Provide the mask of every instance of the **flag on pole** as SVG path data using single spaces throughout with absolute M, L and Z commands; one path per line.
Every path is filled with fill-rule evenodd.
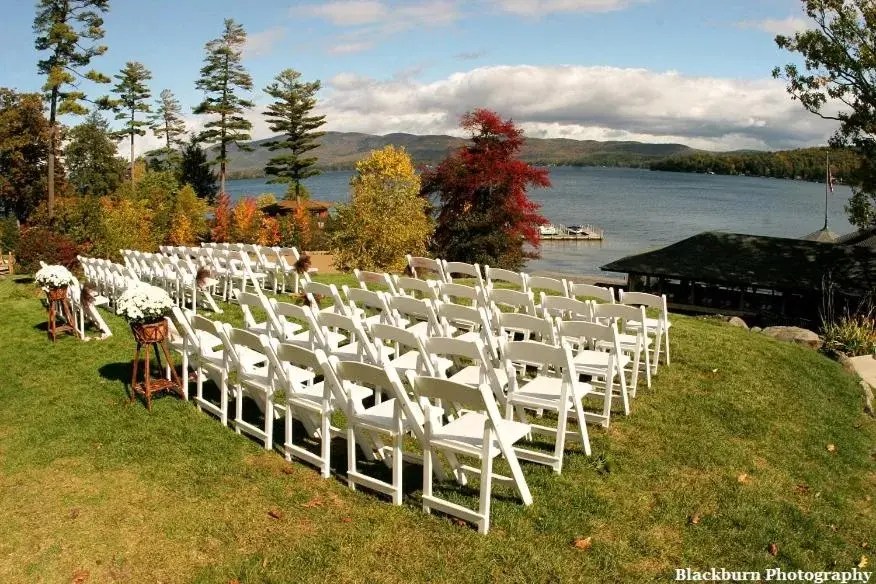
M 829 158 L 828 162 L 826 174 L 826 181 L 830 192 L 833 193 L 834 191 L 834 181 L 829 164 Z

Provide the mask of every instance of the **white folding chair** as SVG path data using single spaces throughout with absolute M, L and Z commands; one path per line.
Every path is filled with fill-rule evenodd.
M 393 276 L 393 280 L 396 291 L 395 296 L 404 296 L 435 301 L 439 298 L 436 286 L 439 282 L 434 280 L 425 280 L 402 276 Z
M 266 450 L 273 449 L 273 425 L 276 414 L 273 399 L 275 390 L 272 364 L 268 356 L 268 336 L 255 334 L 246 330 L 233 328 L 226 323 L 224 340 L 225 346 L 225 367 L 229 375 L 233 374 L 235 402 L 235 415 L 233 423 L 235 430 L 238 434 L 245 433 L 262 441 Z M 249 396 L 263 413 L 263 425 L 259 427 L 244 419 L 243 402 L 245 396 Z
M 432 279 L 439 281 L 447 281 L 444 273 L 442 264 L 440 260 L 430 258 L 414 256 L 408 254 L 406 257 L 408 263 L 408 267 L 413 278 L 425 280 Z M 434 278 L 427 278 L 430 274 L 434 275 Z
M 433 363 L 424 349 L 421 336 L 411 331 L 395 326 L 379 324 L 373 324 L 370 330 L 371 336 L 381 359 L 381 364 L 403 371 L 413 371 L 434 376 L 438 372 L 445 373 L 453 365 L 450 360 L 438 357 Z M 385 347 L 389 347 L 388 351 Z
M 639 292 L 620 292 L 620 303 L 634 306 L 639 305 L 649 309 L 657 310 L 657 318 L 646 318 L 645 324 L 649 333 L 655 336 L 655 345 L 653 357 L 651 363 L 653 368 L 652 373 L 656 374 L 660 359 L 661 343 L 665 349 L 665 365 L 670 365 L 670 343 L 669 334 L 672 324 L 668 316 L 667 302 L 665 294 L 660 296 Z M 641 323 L 627 322 L 626 326 L 628 330 L 634 331 L 641 328 Z
M 507 419 L 514 419 L 515 415 L 524 423 L 529 423 L 526 410 L 540 411 L 545 410 L 557 412 L 557 427 L 530 423 L 533 432 L 555 438 L 553 453 L 517 448 L 517 457 L 550 466 L 555 473 L 561 474 L 566 439 L 579 439 L 588 457 L 591 453 L 583 401 L 592 388 L 590 384 L 579 381 L 568 345 L 552 345 L 530 341 L 502 341 L 502 353 L 509 382 L 505 414 Z M 536 368 L 535 377 L 527 377 L 525 370 L 518 375 L 516 363 L 524 362 Z M 577 421 L 578 431 L 568 430 L 569 421 L 573 416 Z
M 644 306 L 633 306 L 621 304 L 601 304 L 591 303 L 592 317 L 595 322 L 605 323 L 614 322 L 618 330 L 618 338 L 620 350 L 633 358 L 631 379 L 628 385 L 630 395 L 635 398 L 640 365 L 644 365 L 647 388 L 651 388 L 651 375 L 650 350 L 653 340 L 649 334 Z M 626 324 L 630 322 L 645 323 L 644 328 L 640 326 L 632 329 L 627 329 Z M 631 330 L 631 333 L 621 332 L 626 330 Z M 609 348 L 603 343 L 601 348 Z
M 456 283 L 438 283 L 437 288 L 437 293 L 439 298 L 442 302 L 449 303 L 458 304 L 466 306 L 483 306 L 485 303 L 483 295 L 484 291 L 483 287 L 474 287 Z
M 348 300 L 350 314 L 355 314 L 364 321 L 366 327 L 374 323 L 396 324 L 396 317 L 389 306 L 386 293 L 378 291 L 372 291 L 360 288 L 350 288 L 344 284 L 342 289 L 344 297 Z
M 613 322 L 607 325 L 582 321 L 565 321 L 557 319 L 556 324 L 559 340 L 569 345 L 573 351 L 573 363 L 577 374 L 591 376 L 592 395 L 603 398 L 602 413 L 586 412 L 588 419 L 599 422 L 605 427 L 609 426 L 613 401 L 616 397 L 621 399 L 625 416 L 630 414 L 629 397 L 624 370 L 632 359 L 621 351 L 616 327 Z M 614 381 L 618 378 L 617 393 Z
M 302 282 L 302 290 L 306 297 L 309 304 L 314 311 L 327 312 L 343 315 L 349 315 L 349 307 L 342 299 L 337 287 L 333 284 L 325 284 L 308 280 Z M 323 298 L 330 300 L 332 304 L 325 308 L 320 308 L 320 300 Z
M 353 273 L 359 283 L 359 287 L 365 290 L 371 290 L 371 287 L 376 286 L 379 288 L 386 288 L 378 291 L 386 291 L 393 295 L 397 294 L 394 282 L 390 274 L 377 272 L 354 269 Z
M 591 304 L 587 301 L 581 301 L 574 298 L 560 296 L 548 295 L 542 292 L 540 299 L 539 312 L 543 315 L 548 315 L 557 318 L 562 318 L 565 320 L 590 320 L 592 311 Z
M 195 405 L 200 410 L 206 410 L 219 418 L 222 425 L 227 425 L 228 419 L 228 372 L 225 365 L 225 331 L 222 323 L 212 321 L 199 315 L 191 315 L 190 320 L 191 327 L 198 340 L 198 352 L 193 366 L 196 370 L 196 382 Z M 204 395 L 204 378 L 212 380 L 217 386 L 219 391 L 219 405 L 215 404 Z
M 528 276 L 527 283 L 527 289 L 535 294 L 538 290 L 542 295 L 546 291 L 555 293 L 561 296 L 568 296 L 568 282 L 564 279 L 560 279 L 543 276 Z
M 513 445 L 531 432 L 529 424 L 502 419 L 492 394 L 483 386 L 474 387 L 439 378 L 410 375 L 415 394 L 426 400 L 424 415 L 423 450 L 423 510 L 429 513 L 434 509 L 476 524 L 479 533 L 487 533 L 489 529 L 492 485 L 494 481 L 512 484 L 526 507 L 532 503 L 532 497 L 516 455 Z M 437 449 L 442 452 L 474 457 L 481 460 L 480 468 L 461 466 L 462 471 L 480 475 L 479 507 L 476 511 L 437 496 L 433 490 L 433 452 Z M 453 404 L 456 409 L 465 413 L 446 423 L 442 423 L 441 408 L 432 405 L 431 400 L 443 404 Z M 493 472 L 493 461 L 499 455 L 503 456 L 510 468 L 511 478 Z
M 485 282 L 486 287 L 493 287 L 496 282 L 501 282 L 515 287 L 524 292 L 528 290 L 526 274 L 499 268 L 492 268 L 489 266 L 484 266 Z
M 587 300 L 596 300 L 607 303 L 615 303 L 615 290 L 611 287 L 602 287 L 589 284 L 574 283 L 569 282 L 568 287 L 569 291 L 568 296 L 571 298 L 579 298 Z
M 458 275 L 462 276 L 466 279 L 474 279 L 474 285 L 483 288 L 485 284 L 480 266 L 476 263 L 472 264 L 463 262 L 449 262 L 442 259 L 442 265 L 445 283 L 454 283 L 454 276 Z
M 438 376 L 445 377 L 455 382 L 475 387 L 485 385 L 489 387 L 500 405 L 505 406 L 505 390 L 508 384 L 507 372 L 499 361 L 493 359 L 480 339 L 469 340 L 447 337 L 429 337 L 422 342 L 427 354 L 438 372 Z M 452 363 L 452 369 L 444 373 L 440 371 L 438 358 L 449 359 Z
M 387 304 L 395 319 L 395 325 L 423 336 L 442 334 L 442 329 L 439 324 L 434 305 L 430 300 L 401 296 L 392 296 L 387 298 Z

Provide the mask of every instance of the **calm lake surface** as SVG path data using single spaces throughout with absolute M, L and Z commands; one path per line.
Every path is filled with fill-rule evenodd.
M 712 230 L 783 237 L 800 237 L 822 228 L 824 208 L 824 184 L 774 179 L 661 172 L 637 169 L 556 167 L 551 169 L 552 188 L 532 191 L 529 196 L 542 204 L 542 214 L 555 224 L 594 224 L 606 230 L 604 242 L 543 242 L 542 258 L 530 262 L 526 269 L 600 275 L 599 266 L 628 255 L 656 249 L 704 231 Z M 350 171 L 334 171 L 309 179 L 306 183 L 314 199 L 346 202 L 349 198 Z M 840 235 L 855 229 L 847 222 L 843 208 L 851 194 L 849 187 L 837 186 L 829 199 L 829 228 Z M 285 190 L 283 185 L 269 185 L 262 179 L 228 181 L 227 189 L 233 198 L 270 192 L 281 198 Z

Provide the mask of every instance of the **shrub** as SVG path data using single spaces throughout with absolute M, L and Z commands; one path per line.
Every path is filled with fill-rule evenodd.
M 17 220 L 15 217 L 8 217 L 0 220 L 0 251 L 6 251 L 15 250 L 18 246 L 20 238 L 20 232 Z
M 852 315 L 846 315 L 823 325 L 823 335 L 824 341 L 822 350 L 830 354 L 844 353 L 849 356 L 858 356 L 876 353 L 876 316 L 872 310 Z
M 69 269 L 75 268 L 78 264 L 78 249 L 75 243 L 67 236 L 53 231 L 47 228 L 38 226 L 23 230 L 16 251 L 16 261 L 20 266 L 22 272 L 32 273 L 38 270 L 40 266 L 39 262 L 43 261 L 48 264 L 65 266 Z

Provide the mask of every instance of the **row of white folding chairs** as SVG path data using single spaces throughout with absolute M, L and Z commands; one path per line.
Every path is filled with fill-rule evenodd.
M 542 277 L 527 278 L 525 274 L 520 275 L 523 281 L 533 282 L 538 285 L 530 290 L 518 290 L 494 287 L 491 283 L 470 286 L 454 282 L 445 282 L 355 270 L 354 274 L 363 289 L 385 289 L 389 294 L 415 296 L 433 301 L 470 304 L 475 304 L 485 309 L 488 315 L 495 315 L 496 307 L 532 315 L 553 315 L 565 311 L 568 316 L 592 318 L 591 313 L 582 311 L 584 305 L 579 298 L 587 299 L 588 306 L 598 306 L 597 301 L 608 304 L 616 304 L 613 290 L 586 284 L 569 283 L 565 280 Z M 657 374 L 662 351 L 666 364 L 670 363 L 669 342 L 670 323 L 665 296 L 658 296 L 644 293 L 619 291 L 621 296 L 616 303 L 656 310 L 656 317 L 645 317 L 645 334 L 653 341 L 648 343 L 650 374 Z M 643 329 L 640 322 L 633 320 L 626 325 L 630 332 L 634 333 Z M 466 264 L 472 266 L 475 273 L 479 273 L 478 265 Z M 431 267 L 437 267 L 440 260 L 429 260 L 436 263 Z M 564 305 L 569 308 L 561 310 Z
M 187 307 L 196 312 L 199 307 L 205 306 L 215 313 L 223 312 L 213 296 L 218 282 L 203 271 L 203 266 L 192 259 L 134 250 L 120 250 L 126 264 L 132 272 L 136 273 L 140 280 L 162 288 L 167 292 L 178 306 Z
M 114 307 L 118 298 L 129 286 L 131 280 L 139 280 L 138 274 L 125 265 L 118 264 L 107 259 L 78 256 L 77 257 L 86 279 L 95 289 L 98 295 L 107 298 L 107 304 Z
M 183 355 L 184 368 L 198 371 L 195 403 L 228 423 L 228 401 L 234 400 L 233 428 L 262 440 L 266 448 L 271 448 L 275 415 L 286 413 L 285 455 L 313 463 L 328 477 L 331 436 L 345 435 L 348 442 L 347 480 L 352 488 L 361 485 L 387 494 L 399 505 L 402 497 L 402 460 L 413 455 L 403 451 L 403 437 L 410 434 L 421 444 L 424 478 L 423 509 L 437 509 L 477 524 L 480 531 L 487 532 L 492 480 L 512 482 L 525 505 L 533 501 L 517 458 L 549 465 L 559 474 L 567 438 L 578 438 L 589 456 L 590 450 L 583 403 L 593 386 L 578 381 L 579 368 L 569 342 L 556 345 L 531 341 L 502 341 L 503 366 L 497 370 L 482 341 L 445 337 L 422 338 L 396 326 L 376 324 L 370 328 L 375 342 L 414 343 L 421 356 L 402 368 L 391 356 L 399 351 L 388 350 L 384 361 L 375 364 L 327 354 L 320 348 L 314 350 L 192 315 L 175 310 L 176 347 Z M 435 496 L 432 491 L 433 473 L 440 478 L 447 477 L 435 452 L 442 452 L 454 478 L 464 483 L 470 473 L 481 475 L 481 497 L 478 511 L 465 508 Z M 613 325 L 557 322 L 559 330 L 570 332 L 580 345 L 582 338 L 610 340 Z M 359 472 L 356 461 L 357 444 L 368 458 L 382 460 L 393 469 L 391 483 Z M 515 444 L 535 432 L 555 437 L 553 453 L 528 449 Z M 301 421 L 310 436 L 321 443 L 318 455 L 293 442 L 294 419 Z M 264 411 L 264 425 L 259 428 L 243 418 L 243 396 L 250 395 Z M 554 410 L 559 418 L 557 428 L 530 424 L 526 411 Z M 494 476 L 491 461 L 501 453 L 509 461 L 512 477 Z M 219 405 L 204 398 L 203 378 L 212 378 L 220 389 Z M 344 412 L 348 424 L 344 430 L 330 426 L 333 411 Z M 459 464 L 457 454 L 481 458 L 480 469 Z M 521 364 L 538 369 L 535 378 L 518 376 Z M 314 319 L 331 316 L 327 324 L 336 324 L 341 316 L 316 312 Z M 282 387 L 287 403 L 275 405 L 273 396 Z M 577 430 L 569 430 L 567 423 L 577 419 Z M 474 367 L 475 377 L 459 377 Z M 392 445 L 384 446 L 382 438 L 389 435 Z M 505 420 L 500 413 L 500 407 L 505 407 Z
M 275 293 L 285 293 L 289 284 L 293 293 L 298 293 L 302 281 L 308 279 L 311 274 L 317 272 L 316 268 L 309 267 L 305 269 L 298 267 L 303 255 L 294 247 L 271 247 L 254 244 L 232 243 L 202 243 L 202 248 L 226 251 L 238 251 L 247 253 L 254 259 L 259 271 L 265 274 L 269 280 L 269 285 Z

